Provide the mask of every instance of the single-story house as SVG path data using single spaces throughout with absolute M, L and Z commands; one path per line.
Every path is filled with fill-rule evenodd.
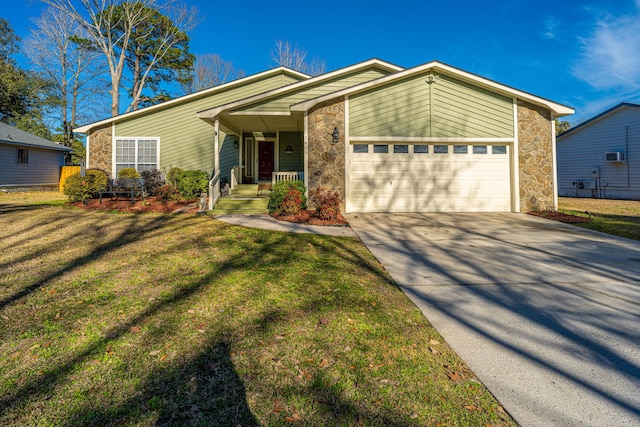
M 0 189 L 19 189 L 34 188 L 43 189 L 47 188 L 58 189 L 61 167 L 65 165 L 65 154 L 72 150 L 60 144 L 50 141 L 14 127 L 0 121 Z
M 568 130 L 557 137 L 559 195 L 569 197 L 586 197 L 640 200 L 640 104 L 621 103 Z
M 175 166 L 185 169 L 202 169 L 212 176 L 210 205 L 214 203 L 220 180 L 254 183 L 290 174 L 303 179 L 311 196 L 320 186 L 341 190 L 347 212 L 439 212 L 484 211 L 515 212 L 554 208 L 557 203 L 554 119 L 574 113 L 571 108 L 436 61 L 405 69 L 377 58 L 314 77 L 283 67 L 276 68 L 146 108 L 79 127 L 74 131 L 87 134 L 87 167 L 104 169 L 113 176 L 123 167 L 168 169 Z

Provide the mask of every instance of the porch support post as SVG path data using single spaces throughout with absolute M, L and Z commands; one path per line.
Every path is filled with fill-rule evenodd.
M 220 160 L 219 137 L 219 133 L 220 129 L 219 122 L 218 118 L 216 117 L 214 125 L 214 151 L 215 155 L 214 162 L 214 175 L 218 173 L 220 168 Z
M 308 180 L 309 148 L 309 124 L 308 111 L 305 111 L 304 116 L 304 125 L 303 146 L 304 146 L 303 150 L 304 154 L 303 167 L 303 176 L 306 192 L 305 196 L 308 198 L 309 196 Z

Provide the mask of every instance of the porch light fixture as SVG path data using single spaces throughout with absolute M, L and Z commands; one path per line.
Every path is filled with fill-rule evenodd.
M 292 155 L 293 151 L 292 147 L 290 146 L 292 145 L 288 145 L 285 150 L 286 155 Z
M 339 131 L 337 127 L 338 126 L 335 126 L 332 135 L 332 143 L 336 143 L 339 142 Z
M 234 148 L 237 149 L 239 148 L 239 143 L 237 139 L 234 142 Z

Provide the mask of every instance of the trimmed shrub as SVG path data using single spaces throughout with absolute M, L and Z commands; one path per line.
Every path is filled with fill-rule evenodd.
M 85 202 L 94 196 L 94 194 L 98 193 L 99 189 L 106 186 L 108 181 L 107 175 L 104 171 L 97 169 L 88 169 L 86 172 L 85 177 L 81 177 L 79 172 L 68 177 L 64 184 L 63 191 L 69 198 L 69 202 L 74 202 L 81 201 Z
M 297 189 L 293 187 L 289 187 L 286 195 L 280 206 L 281 214 L 288 215 L 294 215 L 298 214 L 301 210 L 302 202 L 302 193 Z
M 316 208 L 316 215 L 319 219 L 326 220 L 336 220 L 340 213 L 340 206 L 342 202 L 339 190 L 330 190 L 324 187 L 320 187 L 312 197 L 313 204 Z
M 75 174 L 68 176 L 64 184 L 63 190 L 64 194 L 68 196 L 70 202 L 85 201 L 91 198 L 92 192 L 90 191 L 88 183 L 81 177 L 80 173 L 75 173 Z
M 164 185 L 164 180 L 161 173 L 159 169 L 154 169 L 150 170 L 141 171 L 140 175 L 144 182 L 144 188 L 145 192 L 149 195 L 155 195 L 158 188 Z
M 206 172 L 199 170 L 186 170 L 177 176 L 177 184 L 176 186 L 181 195 L 186 198 L 193 198 L 199 196 L 203 192 L 207 191 L 209 179 Z
M 299 195 L 299 210 L 303 210 L 307 208 L 307 200 L 305 194 L 306 188 L 303 182 L 298 180 L 293 181 L 280 181 L 275 184 L 269 197 L 268 208 L 270 213 L 280 214 L 284 213 L 282 205 L 289 193 L 289 189 L 292 188 L 298 191 Z M 287 198 L 287 209 L 291 203 L 292 197 Z M 296 197 L 292 200 L 298 200 Z
M 90 190 L 95 194 L 102 188 L 106 187 L 108 183 L 108 174 L 104 171 L 100 169 L 87 169 L 85 174 L 85 178 L 90 186 Z
M 141 176 L 135 168 L 122 168 L 118 173 L 118 178 L 138 178 Z

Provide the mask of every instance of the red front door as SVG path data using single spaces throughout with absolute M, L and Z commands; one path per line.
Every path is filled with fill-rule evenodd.
M 258 170 L 258 175 L 259 180 L 272 180 L 272 173 L 274 170 L 274 141 L 259 141 L 259 144 L 258 151 L 259 149 L 258 158 L 259 165 Z

